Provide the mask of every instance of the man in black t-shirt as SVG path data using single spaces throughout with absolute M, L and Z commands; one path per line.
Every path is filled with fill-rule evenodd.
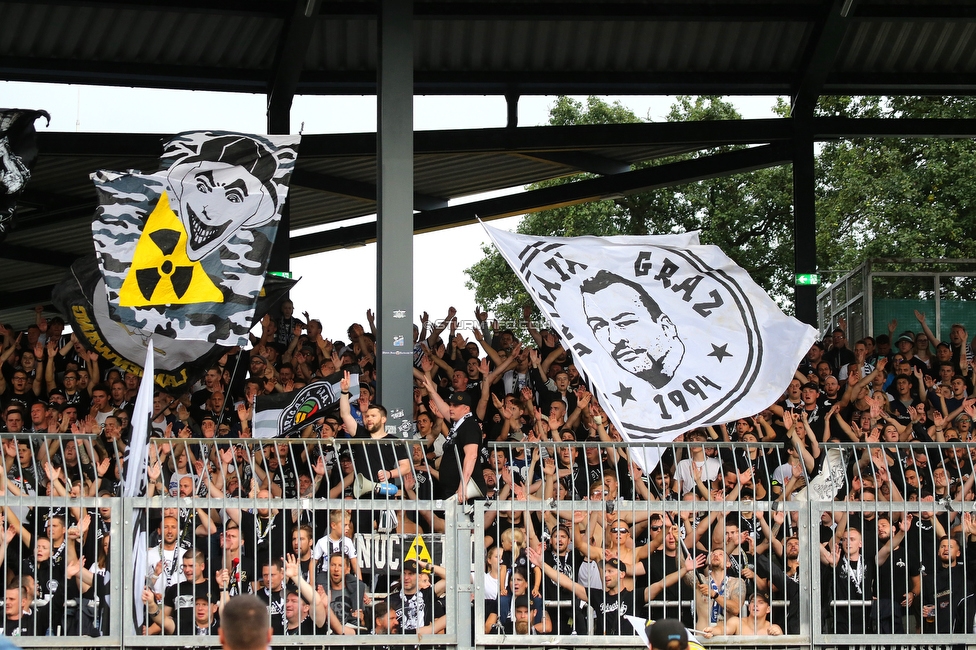
M 879 516 L 877 522 L 877 542 L 880 546 L 876 558 L 878 568 L 876 580 L 876 591 L 877 599 L 874 603 L 877 614 L 877 631 L 881 634 L 904 634 L 906 629 L 904 621 L 921 590 L 921 581 L 918 559 L 907 552 L 908 543 L 903 543 L 906 533 L 911 530 L 913 516 L 907 512 L 901 522 L 893 524 L 887 515 Z
M 588 620 L 584 603 L 577 598 L 573 590 L 561 587 L 554 581 L 549 579 L 544 583 L 542 595 L 546 601 L 559 601 L 568 605 L 563 604 L 557 607 L 549 607 L 547 611 L 558 633 L 566 635 L 573 634 L 587 634 Z M 572 535 L 568 528 L 561 526 L 552 533 L 551 544 L 546 548 L 544 560 L 560 574 L 566 576 L 575 581 L 579 574 L 579 569 L 588 560 L 579 550 L 571 549 Z
M 29 602 L 29 592 L 27 586 L 19 586 L 16 581 L 11 581 L 5 592 L 4 611 L 5 616 L 3 627 L 0 631 L 5 636 L 35 636 L 32 618 L 29 614 L 29 606 L 25 605 Z M 43 631 L 38 634 L 44 635 Z
M 353 456 L 356 472 L 365 476 L 372 481 L 382 483 L 398 481 L 411 470 L 407 444 L 387 444 L 366 444 L 353 446 Z M 365 426 L 358 424 L 352 414 L 350 406 L 350 376 L 347 370 L 340 384 L 340 415 L 347 432 L 354 432 L 353 438 L 378 441 L 398 439 L 386 433 L 387 410 L 379 404 L 370 404 L 363 416 Z
M 527 555 L 533 565 L 542 567 L 545 575 L 562 587 L 573 590 L 577 598 L 588 603 L 595 611 L 592 634 L 612 636 L 630 636 L 635 633 L 631 624 L 625 617 L 636 615 L 640 601 L 635 591 L 624 586 L 623 580 L 626 576 L 625 565 L 614 557 L 603 562 L 604 588 L 586 588 L 557 571 L 554 567 L 544 562 L 542 554 L 538 550 L 527 548 Z
M 681 563 L 677 547 L 681 542 L 666 525 L 661 515 L 652 515 L 650 519 L 650 532 L 652 536 L 663 535 L 663 546 L 645 559 L 645 575 L 642 579 L 638 578 L 638 584 L 642 586 L 663 580 L 666 576 L 680 571 Z M 684 605 L 680 603 L 694 601 L 694 588 L 683 581 L 679 581 L 675 584 L 668 586 L 649 603 L 651 618 L 655 619 L 670 618 L 682 620 L 689 627 L 694 623 L 691 605 Z
M 217 602 L 220 593 L 213 589 L 207 577 L 205 554 L 201 549 L 196 551 L 185 553 L 181 561 L 182 570 L 186 580 L 165 588 L 161 611 L 149 608 L 149 616 L 152 622 L 162 625 L 165 632 L 171 634 L 189 635 L 194 634 L 195 620 L 195 601 L 199 598 L 204 598 L 209 602 Z M 160 614 L 173 622 L 172 627 L 159 618 Z
M 416 560 L 403 561 L 401 576 L 401 590 L 388 598 L 389 608 L 395 610 L 402 634 L 435 634 L 445 630 L 446 614 L 442 601 L 434 597 L 433 588 L 420 589 L 418 581 L 418 566 Z
M 446 402 L 438 395 L 432 382 L 428 376 L 424 380 L 431 398 L 431 406 L 436 409 L 445 420 L 449 419 L 453 423 L 444 444 L 439 466 L 438 489 L 438 498 L 447 499 L 455 495 L 461 503 L 468 500 L 468 483 L 473 480 L 483 496 L 487 491 L 481 460 L 480 450 L 482 443 L 482 433 L 476 417 L 472 411 L 472 400 L 466 392 L 453 393 Z
M 410 472 L 408 441 L 396 444 L 397 437 L 386 433 L 387 411 L 382 405 L 372 403 L 368 405 L 363 416 L 364 425 L 360 425 L 353 416 L 350 404 L 350 373 L 346 370 L 340 384 L 340 416 L 346 431 L 358 440 L 373 440 L 364 444 L 351 445 L 354 473 L 364 475 L 368 480 L 379 484 L 399 482 Z M 362 533 L 371 533 L 376 523 L 387 509 L 378 505 L 375 510 L 359 509 L 355 529 Z M 365 493 L 363 497 L 372 498 L 374 493 Z M 340 466 L 344 456 L 340 452 Z
M 262 561 L 261 569 L 263 588 L 257 590 L 256 596 L 268 605 L 272 629 L 276 635 L 283 634 L 286 622 L 285 611 L 285 595 L 284 583 L 285 577 L 283 560 L 279 557 Z

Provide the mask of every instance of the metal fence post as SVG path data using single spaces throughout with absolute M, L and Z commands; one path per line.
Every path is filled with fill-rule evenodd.
M 133 636 L 134 624 L 133 607 L 127 605 L 126 601 L 131 605 L 133 597 L 132 591 L 135 567 L 131 561 L 124 561 L 120 560 L 123 568 L 121 585 L 116 585 L 117 580 L 113 580 L 113 599 L 118 588 L 118 614 L 112 616 L 112 625 L 120 625 L 119 636 L 123 650 L 128 646 L 130 641 L 134 642 Z M 121 540 L 121 547 L 117 550 L 121 554 L 123 549 L 130 549 L 126 556 L 130 558 L 133 547 L 133 520 L 134 514 L 132 500 L 127 498 L 117 499 L 121 508 L 121 517 L 113 521 L 112 525 L 113 535 L 118 527 L 122 527 L 117 538 Z M 119 545 L 113 543 L 112 558 L 116 559 L 116 549 Z
M 819 530 L 820 504 L 811 498 L 800 503 L 799 538 L 801 542 L 800 565 L 800 634 L 810 639 L 810 649 L 817 647 L 822 630 L 821 620 L 819 557 L 819 539 L 813 539 L 814 531 Z
M 105 497 L 99 497 L 99 504 L 105 503 L 112 511 L 112 518 L 110 528 L 111 541 L 110 552 L 110 567 L 118 567 L 127 564 L 124 559 L 128 554 L 124 554 L 125 536 L 123 522 L 126 518 L 124 511 L 124 501 L 117 499 L 109 499 Z M 124 596 L 130 592 L 125 587 L 125 579 L 123 575 L 123 580 L 110 580 L 111 589 L 109 610 L 110 618 L 109 635 L 124 647 L 123 634 L 124 627 L 121 614 L 123 608 Z M 132 571 L 131 567 L 127 567 L 123 571 Z M 128 546 L 131 550 L 131 540 Z

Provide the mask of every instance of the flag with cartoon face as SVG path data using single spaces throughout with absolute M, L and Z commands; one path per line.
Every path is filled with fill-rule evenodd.
M 45 117 L 50 124 L 50 115 L 44 110 L 0 109 L 0 243 L 13 226 L 16 208 L 17 198 L 24 190 L 31 177 L 31 171 L 38 154 L 36 143 L 34 123 L 39 117 Z
M 218 131 L 180 133 L 164 145 L 160 171 L 152 173 L 98 171 L 93 176 L 100 204 L 91 228 L 112 318 L 124 325 L 173 339 L 205 341 L 224 346 L 244 346 L 253 323 L 254 306 L 260 293 L 297 154 L 300 136 L 260 136 Z

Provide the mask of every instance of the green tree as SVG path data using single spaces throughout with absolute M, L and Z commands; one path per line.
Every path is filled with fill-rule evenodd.
M 542 211 L 526 215 L 516 228 L 519 233 L 551 236 L 664 234 L 700 230 L 702 243 L 716 244 L 737 263 L 750 271 L 760 284 L 784 306 L 790 309 L 793 247 L 791 207 L 792 199 L 791 171 L 789 167 L 780 167 L 631 195 L 621 198 Z M 467 285 L 475 291 L 477 301 L 491 310 L 503 321 L 518 322 L 523 306 L 532 302 L 521 283 L 494 247 L 484 247 L 484 258 L 465 271 L 469 277 Z M 550 111 L 550 123 L 556 125 L 627 123 L 640 121 L 636 116 L 618 103 L 609 104 L 591 96 L 585 104 L 562 96 Z M 668 121 L 691 121 L 741 119 L 733 106 L 718 96 L 679 97 L 668 116 Z M 641 166 L 660 165 L 737 148 L 723 147 L 654 160 Z M 582 174 L 536 184 L 528 190 L 578 181 L 589 176 Z M 786 108 L 780 105 L 779 112 L 785 115 Z
M 817 235 L 818 261 L 821 268 L 852 269 L 868 258 L 976 258 L 976 143 L 971 139 L 912 138 L 860 138 L 823 143 L 818 159 Z M 819 114 L 864 118 L 936 118 L 971 119 L 976 112 L 976 97 L 836 97 L 822 99 L 818 109 Z M 973 292 L 963 283 L 961 297 L 973 297 Z

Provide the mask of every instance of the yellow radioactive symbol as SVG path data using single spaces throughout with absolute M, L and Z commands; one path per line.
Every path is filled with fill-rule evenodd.
M 428 563 L 432 563 L 432 558 L 428 549 L 421 536 L 417 535 L 404 558 L 404 561 L 414 560 L 415 561 L 420 560 Z
M 156 206 L 146 221 L 142 234 L 136 244 L 133 260 L 120 291 L 119 304 L 123 307 L 141 307 L 170 304 L 223 303 L 223 294 L 206 273 L 201 264 L 190 260 L 186 253 L 187 235 L 181 223 L 170 207 L 166 192 L 163 192 Z

